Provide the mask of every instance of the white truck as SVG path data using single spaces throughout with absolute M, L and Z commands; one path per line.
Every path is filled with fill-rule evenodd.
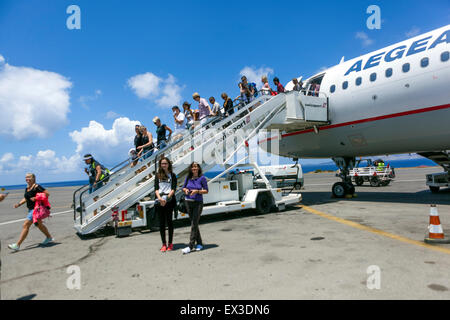
M 449 187 L 450 185 L 450 176 L 448 172 L 441 172 L 439 173 L 435 173 L 426 175 L 426 185 L 430 187 L 429 188 L 432 193 L 437 193 L 441 187 Z
M 379 162 L 383 160 L 376 160 L 375 163 L 370 159 L 361 159 L 356 162 L 355 167 L 349 171 L 349 175 L 357 186 L 360 186 L 364 184 L 364 182 L 369 182 L 372 187 L 387 186 L 395 177 L 395 173 L 394 169 L 388 165 L 378 165 L 378 161 Z
M 426 184 L 429 188 L 432 193 L 437 193 L 441 187 L 450 187 L 450 150 L 443 150 L 441 151 L 434 151 L 417 153 L 420 155 L 431 160 L 442 167 L 444 170 L 444 172 L 430 174 L 426 175 Z

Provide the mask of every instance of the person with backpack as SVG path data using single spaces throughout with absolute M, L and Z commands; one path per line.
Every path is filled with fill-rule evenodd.
M 254 82 L 248 83 L 246 76 L 242 76 L 241 79 L 242 83 L 247 87 L 249 99 L 250 102 L 255 98 L 258 96 L 258 90 L 255 83 Z
M 36 176 L 32 173 L 27 173 L 25 178 L 27 185 L 25 189 L 24 198 L 16 204 L 15 203 L 14 208 L 17 208 L 26 203 L 28 214 L 23 225 L 21 234 L 17 243 L 9 244 L 8 248 L 14 251 L 20 251 L 20 246 L 26 238 L 28 234 L 30 228 L 34 221 L 35 224 L 39 229 L 47 238 L 40 244 L 42 245 L 46 245 L 54 241 L 48 230 L 44 224 L 42 223 L 42 219 L 37 218 L 35 210 L 36 208 L 41 206 L 36 206 L 37 196 L 40 195 L 40 199 L 48 199 L 49 195 L 48 191 L 40 185 L 36 183 Z M 48 201 L 40 200 L 49 206 Z
M 87 166 L 85 169 L 86 174 L 89 176 L 89 195 L 95 191 L 103 186 L 107 179 L 110 173 L 108 169 L 107 169 L 97 161 L 93 157 L 91 154 L 86 154 L 83 159 Z

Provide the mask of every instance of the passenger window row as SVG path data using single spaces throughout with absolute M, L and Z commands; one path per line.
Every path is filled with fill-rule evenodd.
M 440 58 L 442 62 L 446 62 L 449 60 L 450 56 L 449 50 L 444 52 L 442 52 Z M 420 62 L 420 66 L 423 68 L 427 67 L 429 64 L 429 58 L 427 57 L 423 57 Z M 406 63 L 402 65 L 402 73 L 406 73 L 410 71 L 410 63 Z M 388 78 L 392 76 L 393 74 L 393 68 L 389 68 L 385 70 L 385 77 Z M 377 75 L 375 72 L 369 75 L 370 82 L 372 82 L 376 81 Z M 356 86 L 360 86 L 362 83 L 362 77 L 356 77 L 355 82 Z M 345 90 L 347 89 L 349 85 L 348 81 L 344 81 L 342 84 L 342 89 Z M 336 90 L 336 84 L 335 86 L 334 84 L 330 86 L 330 93 L 334 93 Z

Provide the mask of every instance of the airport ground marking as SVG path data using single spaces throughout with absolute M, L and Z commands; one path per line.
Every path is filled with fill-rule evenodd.
M 298 207 L 316 215 L 320 216 L 327 219 L 347 225 L 355 228 L 373 233 L 379 235 L 403 242 L 411 244 L 433 250 L 448 254 L 450 254 L 450 248 L 446 248 L 438 246 L 434 246 L 426 243 L 415 240 L 410 239 L 399 235 L 394 234 L 378 229 L 360 224 L 353 221 L 348 220 L 341 218 L 325 213 L 304 205 L 298 205 Z
M 6 225 L 14 223 L 21 222 L 26 220 L 26 218 L 22 218 L 24 219 L 21 219 L 10 221 L 0 223 L 0 226 Z M 69 210 L 65 211 L 56 213 L 51 213 L 50 217 L 71 212 L 73 212 L 73 210 Z

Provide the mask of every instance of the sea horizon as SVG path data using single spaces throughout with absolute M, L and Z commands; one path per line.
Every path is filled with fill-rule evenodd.
M 424 158 L 423 159 L 417 158 L 419 159 L 397 160 L 386 161 L 391 167 L 398 168 L 412 168 L 420 166 L 425 166 L 430 167 L 439 166 L 431 160 Z M 87 185 L 89 180 L 74 180 L 72 181 L 42 182 L 37 182 L 45 188 L 70 187 Z M 335 171 L 339 168 L 332 162 L 325 162 L 320 164 L 308 164 L 302 165 L 303 174 L 313 172 L 317 170 L 326 171 Z M 0 188 L 3 188 L 7 191 L 24 189 L 26 186 L 26 184 L 19 184 L 15 185 L 0 186 Z M 212 178 L 223 171 L 210 171 L 205 173 L 205 177 Z M 285 165 L 291 165 L 290 163 Z

